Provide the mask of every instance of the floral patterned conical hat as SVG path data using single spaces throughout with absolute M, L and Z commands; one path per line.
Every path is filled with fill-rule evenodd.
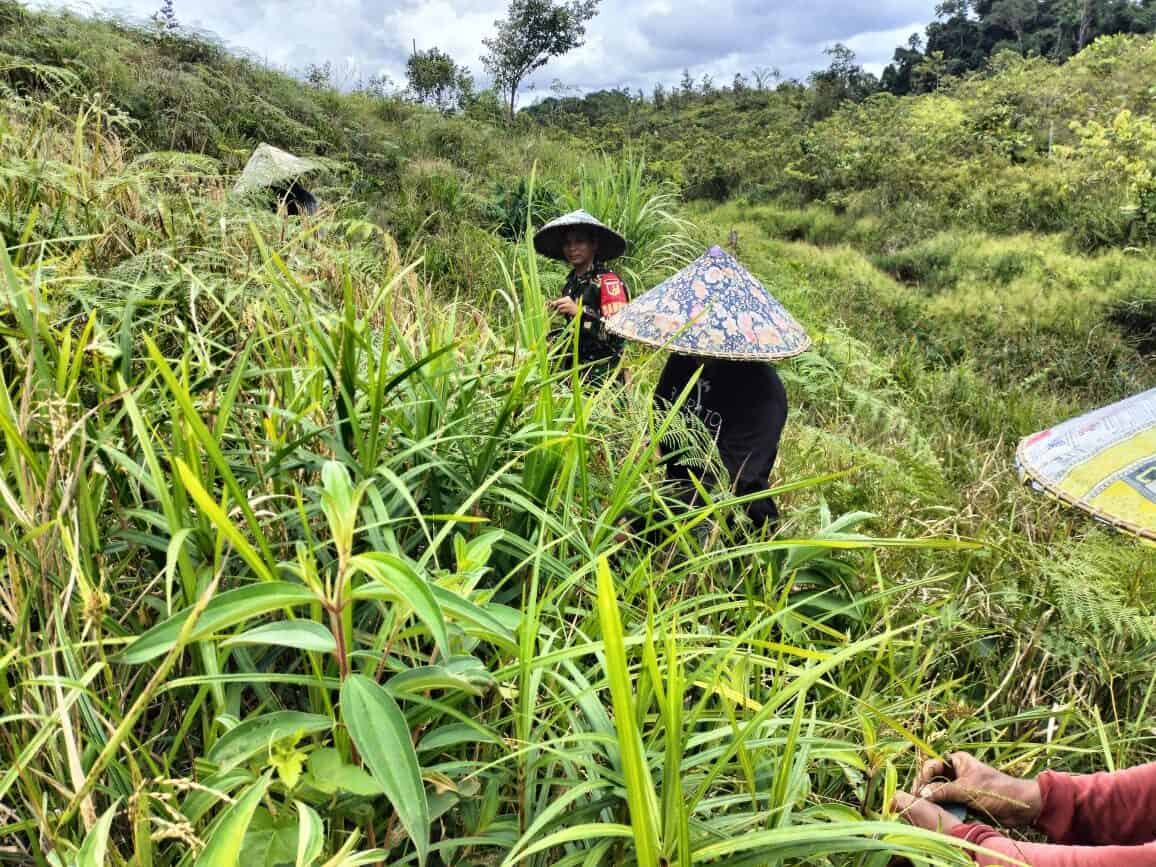
M 781 360 L 801 354 L 810 347 L 811 341 L 803 328 L 769 292 L 733 257 L 716 245 L 677 274 L 640 296 L 607 321 L 607 331 L 628 339 L 682 354 L 737 360 Z

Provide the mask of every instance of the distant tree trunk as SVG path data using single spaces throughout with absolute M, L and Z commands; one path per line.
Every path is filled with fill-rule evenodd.
M 1082 0 L 1081 18 L 1077 38 L 1077 53 L 1083 50 L 1087 43 L 1087 39 L 1091 28 L 1093 16 L 1093 0 Z

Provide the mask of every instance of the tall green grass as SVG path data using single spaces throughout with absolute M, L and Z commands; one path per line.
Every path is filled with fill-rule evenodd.
M 605 157 L 581 164 L 574 193 L 566 198 L 568 207 L 584 209 L 610 226 L 628 239 L 627 254 L 615 263 L 632 286 L 640 287 L 664 277 L 702 252 L 693 225 L 678 213 L 679 196 L 670 184 L 656 186 L 648 179 L 645 159 L 639 155 L 622 158 Z
M 793 515 L 775 538 L 748 536 L 738 515 L 745 501 L 719 489 L 688 516 L 669 510 L 654 444 L 677 422 L 653 410 L 647 385 L 660 359 L 642 366 L 638 383 L 591 388 L 556 364 L 547 336 L 544 279 L 529 243 L 497 247 L 501 282 L 486 296 L 445 300 L 384 232 L 331 212 L 300 222 L 243 210 L 224 195 L 228 179 L 133 157 L 97 114 L 63 115 L 35 102 L 5 98 L 18 127 L 0 141 L 18 233 L 0 250 L 0 542 L 0 834 L 5 855 L 44 864 L 826 864 L 884 865 L 896 853 L 926 864 L 965 863 L 956 843 L 894 822 L 885 805 L 922 755 L 967 746 L 1014 770 L 1123 764 L 1151 755 L 1152 654 L 1142 629 L 1152 598 L 1140 579 L 1120 584 L 1117 603 L 1136 617 L 1136 630 L 1111 634 L 1090 614 L 1083 633 L 1104 640 L 1087 662 L 1045 630 L 1057 594 L 1037 570 L 1057 545 L 1082 546 L 1079 527 L 1043 532 L 1048 507 L 1017 496 L 1006 479 L 948 500 L 957 478 L 926 454 L 950 435 L 949 420 L 920 411 L 904 389 L 953 400 L 937 372 L 830 333 L 813 359 L 784 370 L 797 401 L 776 491 Z M 677 266 L 684 223 L 658 218 L 646 274 Z M 771 286 L 799 277 L 800 266 L 755 259 Z M 634 538 L 618 539 L 622 517 L 643 515 Z M 1129 551 L 1120 564 L 1144 574 L 1145 554 Z M 979 442 L 961 423 L 955 449 Z M 918 455 L 923 475 L 902 485 Z

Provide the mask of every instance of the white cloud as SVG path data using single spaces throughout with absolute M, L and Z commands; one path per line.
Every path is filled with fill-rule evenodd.
M 543 94 L 555 78 L 582 91 L 620 86 L 648 90 L 656 83 L 675 84 L 686 67 L 696 79 L 708 73 L 720 84 L 760 66 L 777 66 L 786 76 L 802 78 L 827 64 L 822 50 L 838 41 L 850 46 L 868 69 L 878 73 L 912 32 L 919 31 L 933 14 L 934 0 L 879 0 L 871 4 L 838 0 L 711 0 L 710 4 L 683 0 L 603 0 L 598 16 L 589 24 L 586 44 L 565 57 L 554 60 L 535 77 L 536 93 Z M 506 0 L 329 0 L 324 5 L 308 0 L 175 0 L 175 11 L 182 23 L 214 33 L 227 45 L 244 50 L 280 68 L 301 69 L 310 63 L 346 60 L 352 77 L 386 72 L 397 81 L 404 80 L 404 65 L 416 38 L 418 48 L 440 47 L 484 81 L 482 39 L 493 31 L 493 22 L 504 15 Z M 88 12 L 119 13 L 140 21 L 155 11 L 161 0 L 38 0 L 43 5 L 67 5 Z

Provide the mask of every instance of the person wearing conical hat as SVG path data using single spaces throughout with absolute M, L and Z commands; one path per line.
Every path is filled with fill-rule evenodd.
M 700 421 L 713 437 L 736 494 L 743 496 L 767 490 L 788 414 L 787 390 L 770 362 L 800 354 L 811 345 L 805 331 L 748 271 L 717 246 L 682 271 L 640 297 L 609 322 L 607 330 L 622 337 L 673 351 L 662 373 L 655 394 L 656 406 L 666 411 L 686 395 L 679 411 Z M 661 443 L 668 476 L 678 497 L 693 507 L 697 495 L 688 466 L 681 460 L 674 442 Z M 746 510 L 757 525 L 773 524 L 779 518 L 776 503 L 768 496 L 750 502 Z
M 694 384 L 680 411 L 685 415 L 697 417 L 716 443 L 721 461 L 730 477 L 733 491 L 738 497 L 769 490 L 769 477 L 777 458 L 780 439 L 788 417 L 788 400 L 784 385 L 772 366 L 764 362 L 704 358 L 696 356 L 672 355 L 663 369 L 655 394 L 656 405 L 665 411 L 674 406 L 693 379 Z M 673 483 L 674 494 L 690 506 L 697 506 L 697 490 L 691 478 L 691 468 L 679 460 L 676 444 L 668 440 L 661 444 L 668 480 Z M 770 495 L 747 504 L 747 514 L 759 527 L 776 522 L 779 516 L 778 507 Z
M 554 313 L 571 319 L 581 317 L 578 333 L 577 361 L 591 376 L 602 377 L 619 362 L 625 341 L 606 332 L 605 322 L 625 307 L 629 300 L 626 285 L 605 263 L 624 254 L 627 246 L 624 238 L 583 210 L 579 210 L 558 218 L 541 228 L 534 237 L 535 248 L 540 254 L 569 264 L 572 268 L 560 295 L 548 303 Z M 574 353 L 566 352 L 566 364 L 570 363 Z
M 319 207 L 315 197 L 304 185 L 304 178 L 320 170 L 322 166 L 313 160 L 296 156 L 266 143 L 261 143 L 254 151 L 247 162 L 234 188 L 234 193 L 238 195 L 251 195 L 260 191 L 267 195 L 268 204 L 274 212 L 283 209 L 288 216 L 314 215 Z

